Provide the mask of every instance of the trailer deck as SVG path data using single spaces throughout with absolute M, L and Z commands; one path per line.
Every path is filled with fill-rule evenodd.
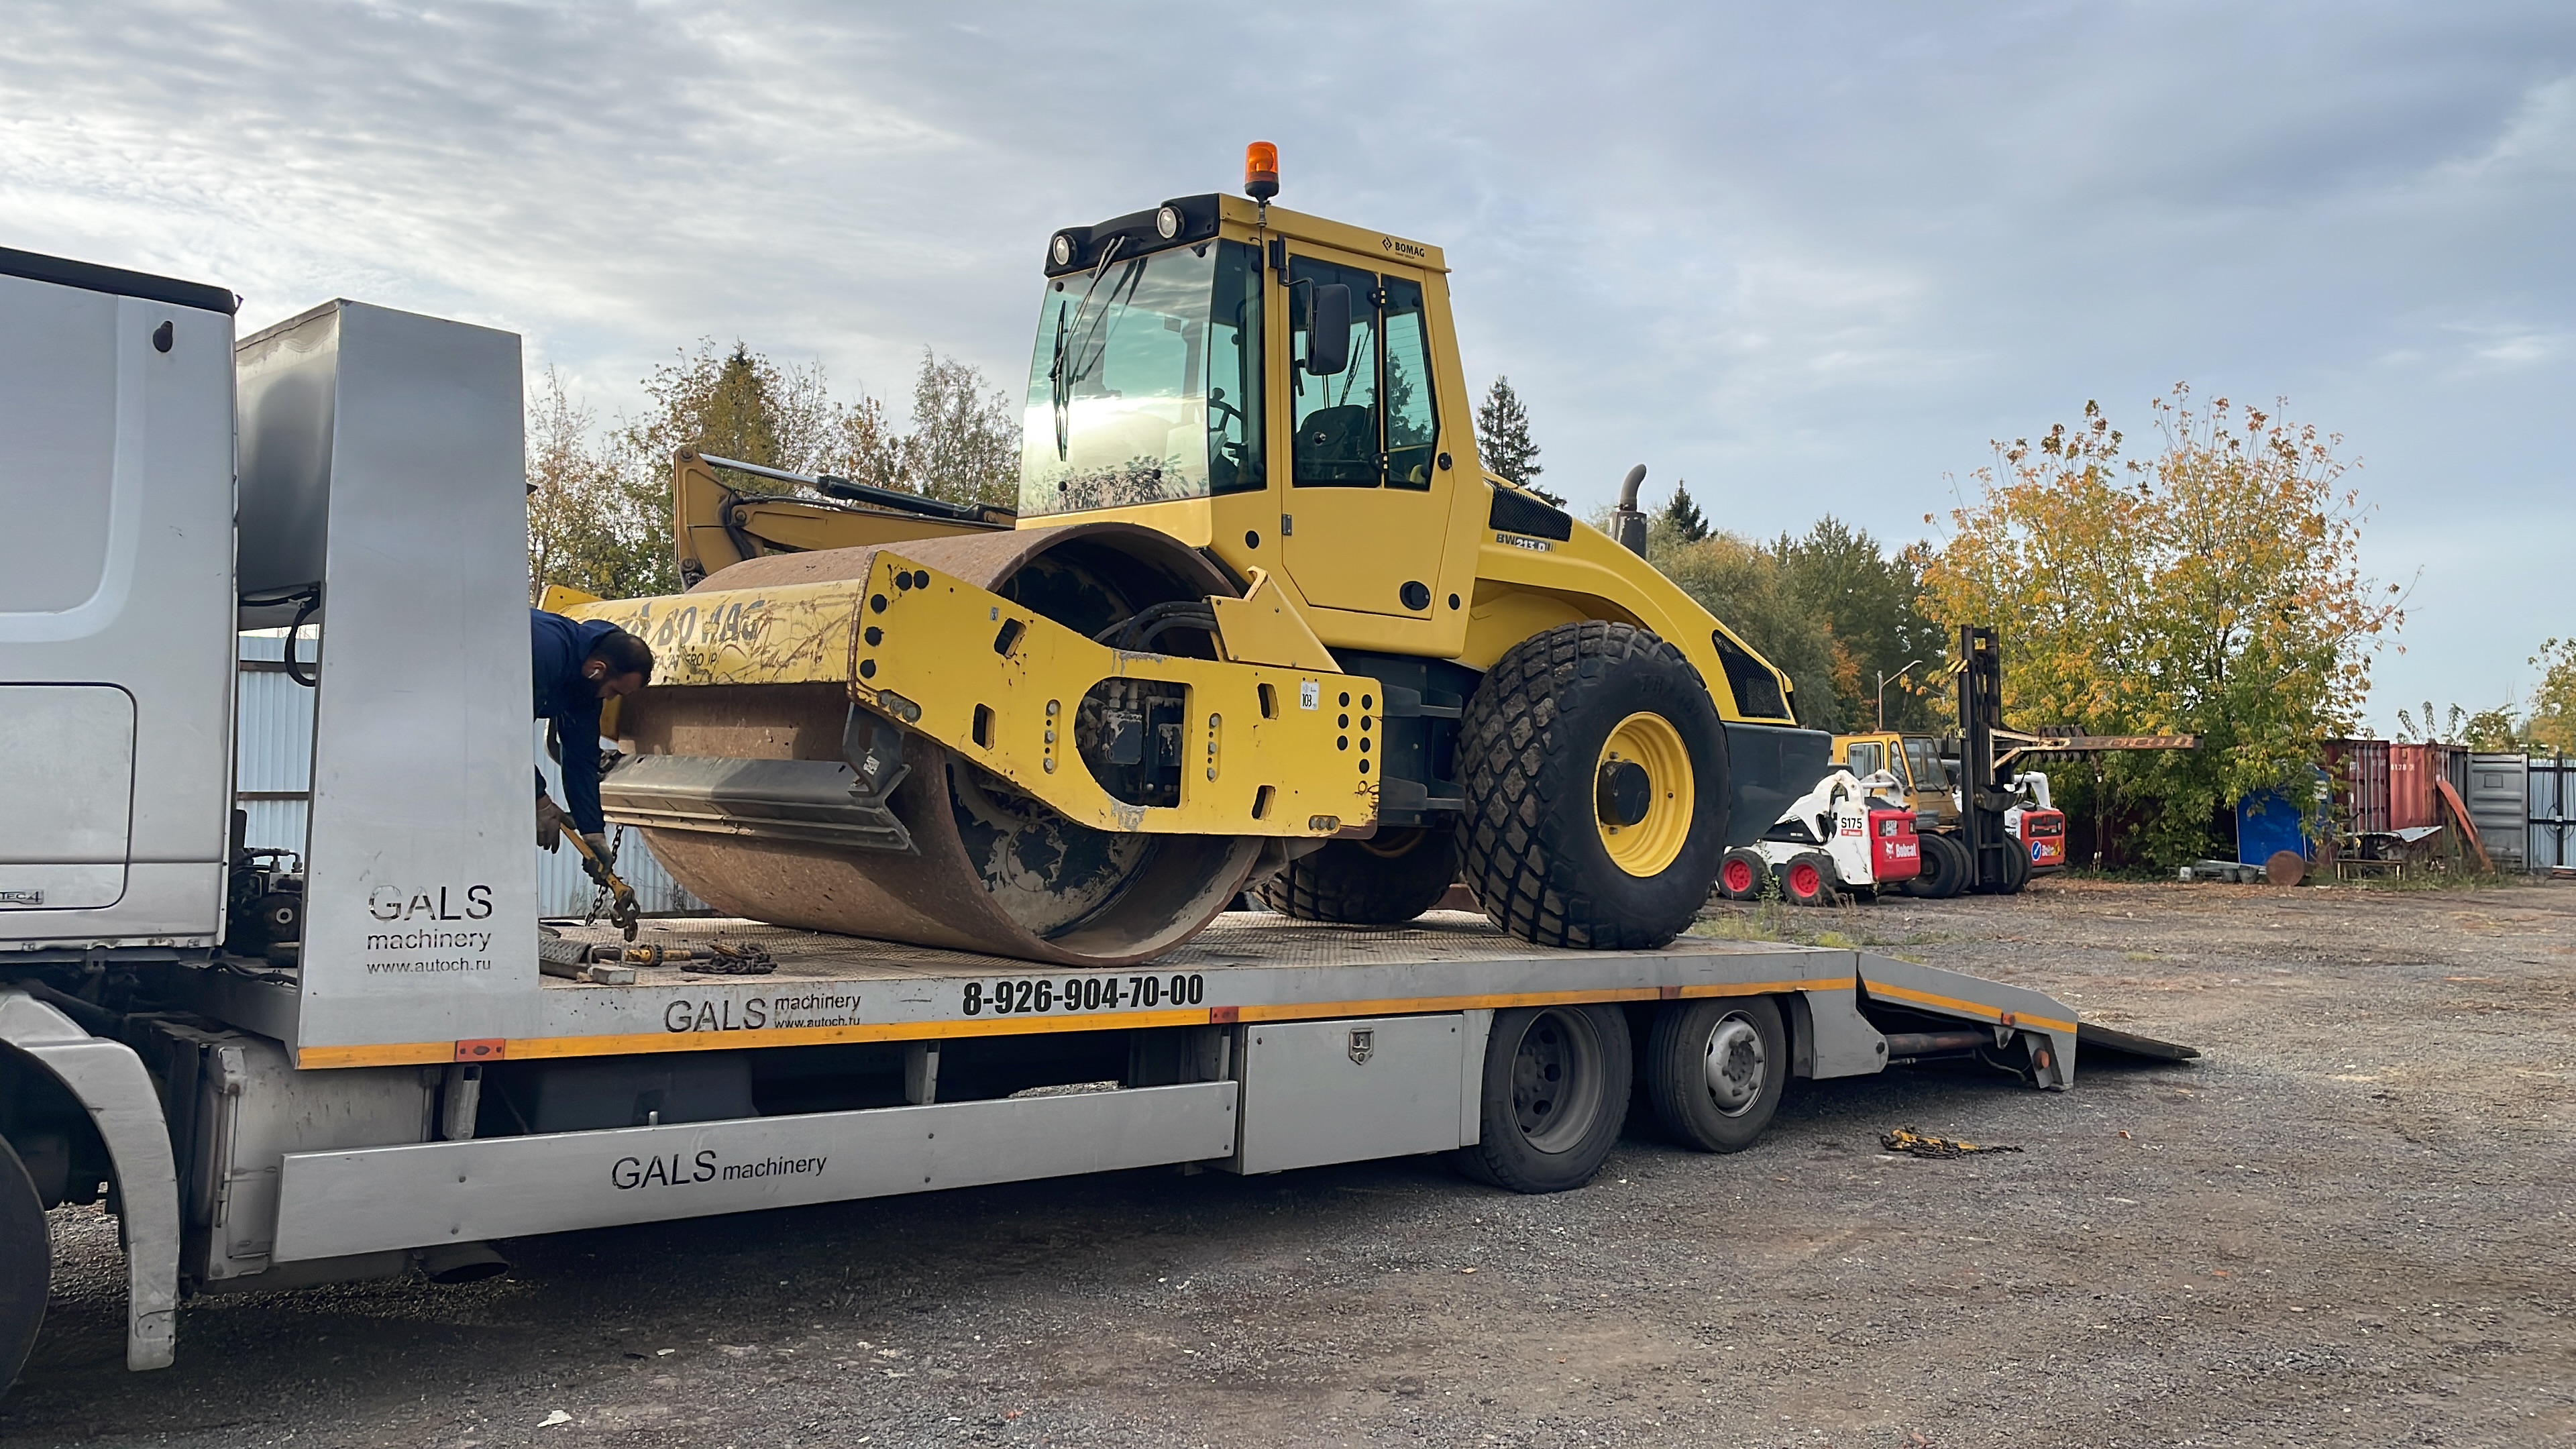
M 1794 994 L 1804 1003 L 1803 1076 L 1875 1073 L 1889 1062 L 1884 1043 L 1859 1010 L 1867 1004 L 1997 1027 L 1999 1040 L 2016 1031 L 2043 1037 L 2038 1085 L 2060 1089 L 2072 1083 L 2079 1025 L 2074 1010 L 2039 992 L 1854 950 L 1684 937 L 1657 951 L 1575 951 L 1534 947 L 1502 933 L 1477 913 L 1434 911 L 1403 928 L 1373 929 L 1299 922 L 1266 912 L 1228 912 L 1188 944 L 1143 967 L 1096 971 L 789 929 L 733 918 L 677 918 L 646 921 L 636 946 L 705 950 L 716 942 L 766 950 L 775 970 L 757 976 L 714 972 L 693 961 L 637 966 L 635 982 L 611 985 L 544 975 L 525 1032 L 501 1039 L 300 1046 L 297 1066 L 319 1068 L 795 1046 L 1425 1014 L 1565 1003 Z M 546 927 L 570 943 L 621 946 L 612 927 L 565 922 Z

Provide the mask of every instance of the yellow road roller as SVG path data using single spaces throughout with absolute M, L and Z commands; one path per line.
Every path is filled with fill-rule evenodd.
M 675 879 L 723 912 L 799 927 L 1084 967 L 1138 963 L 1184 942 L 1248 888 L 1296 919 L 1378 927 L 1413 919 L 1462 882 L 1497 926 L 1537 945 L 1621 949 L 1661 946 L 1693 919 L 1729 846 L 1751 841 L 1827 769 L 1829 737 L 1797 728 L 1790 680 L 1638 556 L 1642 519 L 1623 514 L 1630 547 L 1481 469 L 1440 248 L 1275 207 L 1276 153 L 1254 146 L 1244 195 L 1192 195 L 1047 238 L 1015 513 L 683 452 L 675 462 L 675 529 L 683 595 L 556 605 L 648 639 L 661 668 L 612 725 L 625 756 L 603 783 L 609 817 L 640 830 Z

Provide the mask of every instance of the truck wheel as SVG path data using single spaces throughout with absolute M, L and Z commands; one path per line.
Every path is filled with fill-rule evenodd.
M 44 1316 L 50 1288 L 51 1243 L 43 1205 L 29 1171 L 5 1139 L 0 1139 L 0 1392 L 13 1383 L 28 1358 Z
M 1650 632 L 1627 624 L 1591 621 L 1558 626 L 1522 640 L 1495 665 L 1466 706 L 1457 755 L 1468 806 L 1458 831 L 1465 878 L 1496 925 L 1534 945 L 1650 950 L 1671 940 L 1707 901 L 1723 854 L 1727 811 L 1726 751 L 1719 716 L 1706 684 L 1676 649 Z
M 1767 861 L 1756 851 L 1746 848 L 1737 848 L 1728 851 L 1721 861 L 1717 885 L 1719 894 L 1730 901 L 1754 901 L 1760 896 L 1763 881 L 1770 872 Z
M 1648 1094 L 1658 1120 L 1675 1139 L 1706 1152 L 1738 1152 L 1752 1145 L 1774 1117 L 1791 1071 L 1791 1057 L 1778 1005 L 1768 997 L 1667 1004 L 1658 1011 L 1647 1047 Z
M 1292 862 L 1260 887 L 1260 898 L 1274 909 L 1295 919 L 1372 926 L 1392 925 L 1410 921 L 1438 903 L 1457 877 L 1457 855 L 1454 830 L 1444 826 L 1383 830 L 1373 839 L 1334 841 Z
M 1809 907 L 1822 907 L 1837 904 L 1840 898 L 1837 879 L 1828 859 L 1820 853 L 1808 852 L 1794 857 L 1782 867 L 1781 876 L 1784 896 L 1793 904 Z
M 1922 898 L 1945 899 L 1957 896 L 1965 889 L 1972 871 L 1972 859 L 1964 846 L 1950 835 L 1934 833 L 1920 837 L 1920 872 L 1906 884 L 1907 893 Z
M 1455 1161 L 1470 1177 L 1521 1193 L 1557 1192 L 1581 1187 L 1595 1175 L 1617 1140 L 1629 1102 L 1633 1071 L 1632 1049 L 1624 1012 L 1611 1004 L 1501 1010 L 1494 1018 L 1483 1065 L 1480 1142 L 1458 1150 Z

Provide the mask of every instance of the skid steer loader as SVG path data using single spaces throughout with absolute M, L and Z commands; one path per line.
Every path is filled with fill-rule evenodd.
M 1725 850 L 1754 839 L 1827 770 L 1829 737 L 1797 728 L 1790 681 L 1628 547 L 1481 469 L 1439 248 L 1274 207 L 1276 153 L 1254 146 L 1244 196 L 1193 195 L 1048 238 L 1015 513 L 682 452 L 674 473 L 680 596 L 593 602 L 557 593 L 549 604 L 646 637 L 662 667 L 613 725 L 626 756 L 602 788 L 609 816 L 641 830 L 674 877 L 722 911 L 783 924 L 1076 966 L 1141 962 L 1186 940 L 1248 887 L 1296 919 L 1376 925 L 1411 920 L 1463 879 L 1497 925 L 1534 944 L 1637 949 L 1667 942 L 1705 901 Z

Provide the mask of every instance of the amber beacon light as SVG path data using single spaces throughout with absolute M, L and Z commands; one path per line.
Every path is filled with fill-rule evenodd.
M 1245 156 L 1245 194 L 1264 203 L 1277 195 L 1279 190 L 1278 153 L 1276 145 L 1266 141 L 1256 141 L 1248 144 Z

